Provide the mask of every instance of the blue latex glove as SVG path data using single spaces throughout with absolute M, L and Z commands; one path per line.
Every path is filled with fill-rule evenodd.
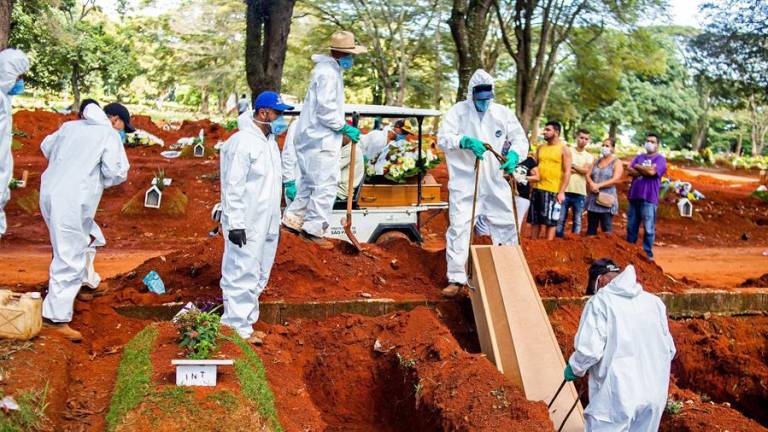
M 569 363 L 567 365 L 564 370 L 564 379 L 567 381 L 575 381 L 579 379 L 579 377 L 575 375 Z
M 283 183 L 284 193 L 286 198 L 292 200 L 294 200 L 297 192 L 295 181 L 289 181 Z
M 510 175 L 514 174 L 515 169 L 518 164 L 519 158 L 518 154 L 515 152 L 510 152 L 507 156 L 507 161 L 500 166 L 500 169 L 504 171 L 504 173 Z
M 356 143 L 359 141 L 361 133 L 360 130 L 350 125 L 347 124 L 338 132 L 347 137 L 351 140 Z
M 483 160 L 483 155 L 486 150 L 483 143 L 478 139 L 467 136 L 462 136 L 460 143 L 460 148 L 464 149 L 468 149 L 472 151 L 476 155 L 477 159 Z

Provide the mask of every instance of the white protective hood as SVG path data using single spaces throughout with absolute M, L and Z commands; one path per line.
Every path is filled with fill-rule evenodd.
M 12 88 L 19 76 L 20 76 L 28 72 L 29 68 L 29 62 L 27 56 L 20 50 L 9 48 L 0 52 L 0 90 L 4 95 Z
M 479 69 L 474 72 L 469 81 L 467 91 L 466 100 L 472 101 L 473 97 L 473 90 L 475 86 L 482 85 L 488 85 L 495 86 L 495 80 L 489 73 L 482 69 Z
M 598 289 L 598 294 L 605 291 L 605 295 L 618 295 L 623 297 L 632 298 L 638 296 L 643 290 L 641 285 L 637 281 L 635 269 L 633 265 L 629 265 L 617 276 L 608 284 L 599 290 Z

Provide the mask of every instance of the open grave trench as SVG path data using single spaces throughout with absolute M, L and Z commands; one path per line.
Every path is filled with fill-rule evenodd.
M 283 423 L 287 430 L 318 430 L 385 431 L 408 430 L 483 430 L 509 420 L 526 423 L 547 422 L 545 404 L 525 401 L 518 390 L 508 384 L 480 352 L 468 298 L 447 301 L 438 297 L 442 271 L 434 255 L 402 243 L 369 250 L 371 257 L 346 255 L 351 252 L 341 243 L 333 253 L 352 261 L 353 282 L 345 292 L 302 291 L 317 294 L 313 301 L 300 301 L 288 295 L 288 301 L 267 295 L 261 307 L 261 328 L 269 334 L 263 347 L 257 350 L 264 360 Z M 667 304 L 678 352 L 672 368 L 673 389 L 669 398 L 691 405 L 681 423 L 680 417 L 665 417 L 665 424 L 673 430 L 712 430 L 695 426 L 703 418 L 713 417 L 703 424 L 724 420 L 723 430 L 757 430 L 768 425 L 764 407 L 768 405 L 768 289 L 710 290 L 699 287 L 689 289 L 675 282 L 659 294 Z M 115 279 L 127 288 L 119 294 L 118 313 L 143 320 L 170 318 L 191 295 L 211 292 L 205 267 L 194 263 L 188 268 L 174 263 L 175 255 L 164 259 L 176 267 L 176 273 L 169 270 L 171 281 L 201 284 L 200 289 L 171 294 L 164 299 L 177 301 L 158 304 L 157 298 L 131 291 L 131 274 Z M 584 298 L 576 295 L 577 289 L 564 289 L 559 297 L 554 286 L 539 287 L 565 358 L 570 354 Z M 383 285 L 358 274 L 356 260 L 390 268 L 393 261 L 407 262 L 411 253 L 426 264 L 419 269 L 409 268 L 410 278 L 392 279 L 397 291 L 408 284 L 407 295 L 394 295 Z M 329 279 L 344 286 L 345 268 L 334 257 L 319 258 L 334 269 L 331 273 L 311 273 L 317 288 Z M 306 284 L 280 272 L 276 279 L 276 292 L 285 293 L 293 285 Z M 294 268 L 310 268 L 291 254 L 292 242 L 289 236 L 282 264 Z M 462 367 L 469 358 L 483 368 L 467 378 Z M 508 430 L 534 430 L 513 422 Z M 558 283 L 570 286 L 581 282 L 572 277 Z M 484 388 L 476 377 L 482 373 L 489 382 Z M 484 415 L 459 415 L 484 409 Z M 369 297 L 359 295 L 370 290 L 377 295 Z M 395 274 L 383 271 L 384 279 Z

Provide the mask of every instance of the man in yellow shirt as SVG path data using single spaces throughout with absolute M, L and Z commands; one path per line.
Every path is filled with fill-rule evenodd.
M 565 191 L 565 198 L 562 206 L 560 219 L 556 231 L 556 237 L 563 237 L 568 217 L 569 209 L 572 210 L 573 219 L 572 232 L 576 234 L 580 234 L 582 223 L 582 218 L 586 195 L 586 175 L 590 172 L 594 159 L 593 155 L 588 152 L 586 148 L 590 141 L 590 132 L 585 129 L 580 129 L 577 133 L 576 147 L 571 152 L 572 157 L 571 176 Z
M 537 239 L 541 235 L 545 235 L 548 240 L 554 239 L 556 232 L 556 227 L 560 219 L 561 207 L 565 199 L 565 190 L 569 182 L 571 174 L 571 154 L 568 148 L 560 140 L 560 135 L 562 128 L 560 122 L 550 121 L 545 126 L 543 133 L 546 143 L 537 147 L 536 158 L 539 169 L 540 181 L 536 183 L 531 195 L 531 210 L 529 214 L 529 221 L 532 226 L 532 238 Z

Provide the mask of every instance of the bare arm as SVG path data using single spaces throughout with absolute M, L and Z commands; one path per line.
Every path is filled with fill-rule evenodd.
M 656 165 L 654 164 L 650 166 L 635 165 L 635 169 L 640 175 L 648 177 L 653 177 L 657 175 L 657 172 Z
M 563 146 L 562 155 L 562 171 L 563 175 L 562 180 L 558 194 L 558 200 L 561 204 L 564 199 L 564 194 L 570 180 L 572 159 L 570 151 L 567 147 Z
M 529 183 L 535 183 L 540 181 L 541 179 L 539 172 L 537 167 L 535 167 L 530 170 L 530 175 L 526 177 Z

